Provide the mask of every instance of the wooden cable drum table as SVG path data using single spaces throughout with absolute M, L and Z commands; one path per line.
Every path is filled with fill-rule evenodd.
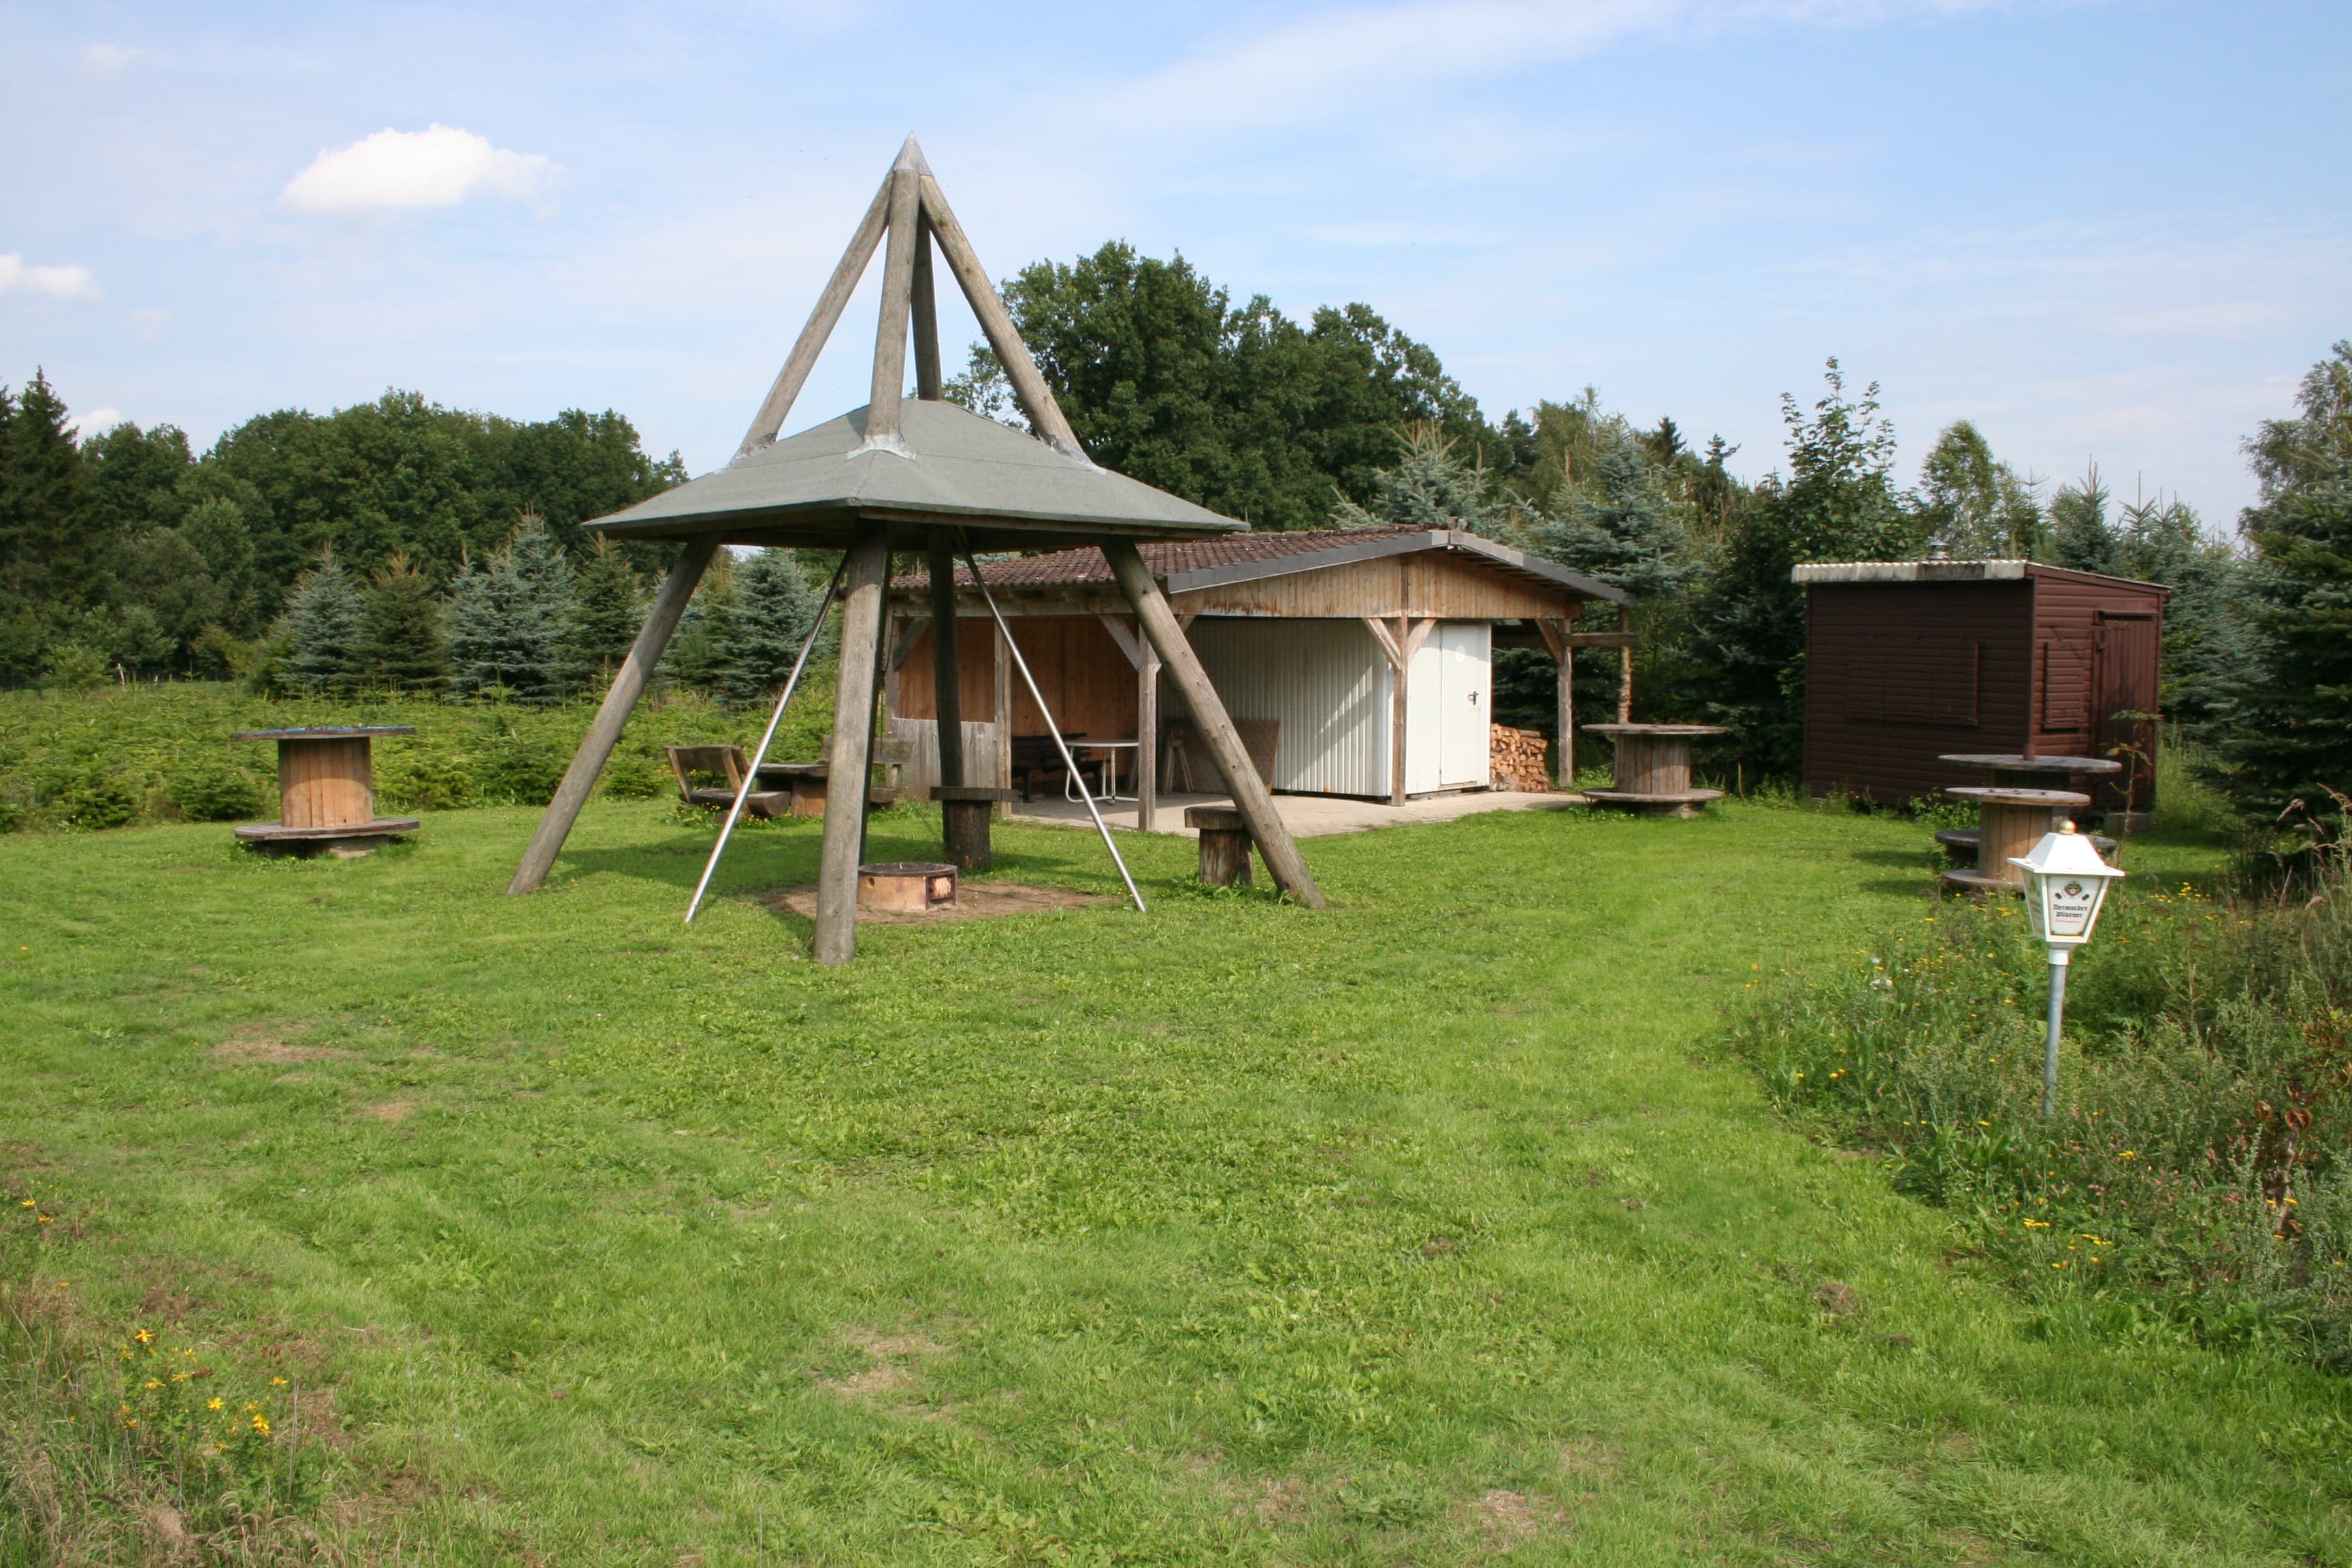
M 1638 815 L 1694 817 L 1725 791 L 1691 787 L 1690 753 L 1692 740 L 1726 733 L 1723 726 L 1617 723 L 1584 726 L 1585 732 L 1610 735 L 1615 748 L 1612 788 L 1583 792 L 1592 803 L 1632 811 Z
M 2122 764 L 2113 760 L 2065 755 L 2026 756 L 2021 753 L 1940 754 L 1938 761 L 1985 771 L 1992 788 L 2070 791 L 2076 777 L 2110 775 L 2122 772 Z M 1950 829 L 1937 832 L 1934 838 L 1965 870 L 1971 863 L 1981 871 L 1980 829 Z M 2117 847 L 2114 839 L 2092 835 L 2092 843 L 2102 856 L 2114 856 Z
M 377 818 L 373 795 L 372 741 L 374 736 L 414 734 L 410 726 L 330 726 L 236 732 L 230 738 L 240 741 L 274 741 L 278 742 L 281 814 L 279 821 L 236 827 L 236 837 L 266 850 L 296 854 L 331 853 L 341 858 L 365 855 L 389 837 L 415 830 L 421 823 L 415 817 Z
M 2009 863 L 2011 857 L 2023 857 L 2053 827 L 2054 820 L 2089 805 L 2090 796 L 2076 792 L 2053 789 L 1964 786 L 1946 789 L 1947 795 L 1977 803 L 1979 814 L 1976 868 L 1949 869 L 1941 875 L 1942 886 L 1969 892 L 2022 891 L 2023 873 Z

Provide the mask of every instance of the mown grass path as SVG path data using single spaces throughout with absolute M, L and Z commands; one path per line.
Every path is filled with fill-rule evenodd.
M 1152 913 L 1106 908 L 921 931 L 867 930 L 856 966 L 822 972 L 758 890 L 814 876 L 813 824 L 747 832 L 709 913 L 677 923 L 709 837 L 645 804 L 593 807 L 545 895 L 500 896 L 530 813 L 436 816 L 414 847 L 352 864 L 250 860 L 213 826 L 0 841 L 0 896 L 7 900 L 0 1175 L 71 1220 L 41 1267 L 68 1273 L 112 1321 L 177 1312 L 173 1330 L 330 1379 L 357 1476 L 421 1476 L 404 1529 L 438 1539 L 437 1559 L 621 1563 L 1353 1562 L 2274 1563 L 2351 1561 L 2344 1385 L 2272 1358 L 2042 1336 L 2017 1300 L 1970 1273 L 1937 1215 L 1891 1194 L 1878 1168 L 1792 1135 L 1716 1042 L 1724 1008 L 1759 971 L 1849 954 L 1889 921 L 1925 915 L 1923 830 L 1890 821 L 1736 805 L 1692 824 L 1517 813 L 1307 845 L 1332 911 L 1183 892 L 1189 843 L 1133 844 Z M 1003 876 L 1115 891 L 1088 836 L 1004 830 Z M 915 816 L 877 819 L 873 858 L 923 855 L 931 827 Z

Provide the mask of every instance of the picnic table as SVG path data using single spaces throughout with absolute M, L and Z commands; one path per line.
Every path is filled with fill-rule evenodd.
M 2113 760 L 2069 755 L 2032 756 L 2020 753 L 1958 753 L 1939 755 L 1939 761 L 1984 771 L 1993 790 L 2067 794 L 2067 811 L 2078 811 L 2090 805 L 2090 795 L 2074 794 L 2069 786 L 2078 777 L 2112 775 L 2122 771 L 2122 764 Z M 1985 852 L 1982 837 L 1983 802 L 1979 801 L 1979 829 L 1948 829 L 1937 832 L 1934 838 L 1957 863 L 1946 884 L 1980 889 L 1994 883 L 2012 889 L 2022 885 L 2006 861 L 2008 854 L 2023 854 L 2023 848 L 2004 850 L 1997 858 Z M 2093 835 L 2093 844 L 2103 856 L 2112 856 L 2118 847 L 2114 839 Z M 1975 790 L 1948 789 L 1945 793 L 1958 798 L 1977 799 Z

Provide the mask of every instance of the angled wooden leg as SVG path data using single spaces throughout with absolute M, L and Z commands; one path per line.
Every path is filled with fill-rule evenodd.
M 614 677 L 604 700 L 556 792 L 506 891 L 511 895 L 536 891 L 542 884 L 620 737 L 629 715 L 677 625 L 683 612 L 718 546 L 715 535 L 689 542 L 663 583 L 639 634 Z
M 889 555 L 887 525 L 860 521 L 850 549 L 845 585 L 833 739 L 826 780 L 827 807 L 823 833 L 815 916 L 814 955 L 821 963 L 838 964 L 854 957 L 859 853 L 863 833 L 877 660 L 879 649 L 884 593 Z
M 1109 538 L 1100 545 L 1122 591 L 1136 612 L 1145 635 L 1183 694 L 1195 723 L 1277 885 L 1309 908 L 1323 909 L 1324 899 L 1248 754 L 1219 697 L 1162 593 L 1132 542 Z

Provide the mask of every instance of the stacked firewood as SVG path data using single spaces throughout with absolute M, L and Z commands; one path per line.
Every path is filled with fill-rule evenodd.
M 1504 791 L 1543 793 L 1553 787 L 1546 768 L 1549 742 L 1540 732 L 1496 724 L 1491 726 L 1490 762 L 1490 787 Z

